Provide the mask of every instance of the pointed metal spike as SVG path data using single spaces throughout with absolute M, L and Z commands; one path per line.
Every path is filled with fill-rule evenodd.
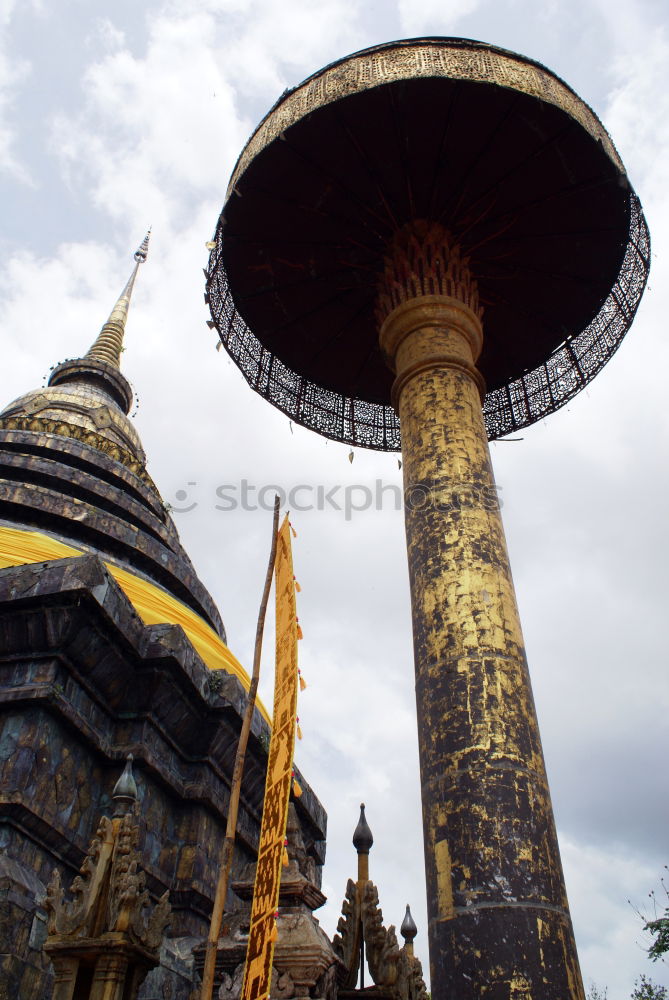
M 116 783 L 112 792 L 112 798 L 116 804 L 115 809 L 115 815 L 119 815 L 124 812 L 129 812 L 138 800 L 138 791 L 133 772 L 133 754 L 128 754 L 124 770 L 120 777 Z
M 368 854 L 374 840 L 371 830 L 367 822 L 365 814 L 365 805 L 361 802 L 360 809 L 360 817 L 353 835 L 353 844 L 359 854 Z
M 400 932 L 406 944 L 407 943 L 412 943 L 417 933 L 417 928 L 411 913 L 409 904 L 407 904 L 405 915 L 400 928 Z

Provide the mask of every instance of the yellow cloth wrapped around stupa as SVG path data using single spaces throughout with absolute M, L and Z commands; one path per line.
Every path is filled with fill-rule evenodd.
M 207 666 L 213 670 L 222 669 L 237 677 L 248 692 L 250 681 L 249 675 L 223 641 L 205 620 L 185 604 L 155 584 L 107 561 L 103 560 L 106 567 L 129 599 L 145 625 L 174 624 L 181 627 Z M 88 553 L 40 532 L 0 526 L 0 568 L 43 562 L 84 555 Z M 256 705 L 267 722 L 271 724 L 270 716 L 258 699 Z

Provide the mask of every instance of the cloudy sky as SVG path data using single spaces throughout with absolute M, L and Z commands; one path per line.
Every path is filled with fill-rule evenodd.
M 669 858 L 666 774 L 669 699 L 667 681 L 667 438 L 669 174 L 669 11 L 661 0 L 199 0 L 182 2 L 0 0 L 0 182 L 2 198 L 0 297 L 2 404 L 40 383 L 54 362 L 86 350 L 128 275 L 132 253 L 149 224 L 154 227 L 151 254 L 136 289 L 123 364 L 140 400 L 136 419 L 161 495 L 173 505 L 182 539 L 223 614 L 231 648 L 248 665 L 267 554 L 270 514 L 254 501 L 261 487 L 399 485 L 397 456 L 350 450 L 296 427 L 251 392 L 205 325 L 202 269 L 233 163 L 252 128 L 283 91 L 328 62 L 369 44 L 421 34 L 470 36 L 521 52 L 556 70 L 593 107 L 611 133 L 643 203 L 653 239 L 653 271 L 636 322 L 621 349 L 596 381 L 565 409 L 510 441 L 492 447 L 533 680 L 584 980 L 608 986 L 610 1000 L 624 1000 L 641 971 L 669 985 L 669 969 L 647 963 L 639 921 L 628 901 L 643 909 Z M 402 517 L 387 490 L 384 508 L 346 514 L 330 507 L 296 514 L 295 570 L 300 581 L 301 665 L 309 686 L 301 699 L 298 762 L 329 812 L 329 846 L 323 886 L 330 899 L 320 919 L 331 934 L 355 856 L 350 840 L 362 799 L 376 839 L 370 861 L 387 922 L 399 923 L 409 901 L 419 928 L 416 949 L 427 965 L 425 913 L 409 606 Z M 245 509 L 220 510 L 219 486 L 240 498 L 243 480 L 256 489 Z M 265 699 L 271 704 L 271 641 L 265 659 Z

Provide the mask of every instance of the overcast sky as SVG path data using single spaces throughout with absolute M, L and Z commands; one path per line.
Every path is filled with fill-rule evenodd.
M 540 60 L 566 80 L 595 109 L 614 139 L 645 209 L 654 246 L 650 284 L 630 334 L 601 376 L 566 408 L 510 441 L 492 445 L 584 979 L 609 988 L 609 1000 L 625 1000 L 641 971 L 669 985 L 669 970 L 646 961 L 639 920 L 627 900 L 642 908 L 669 860 L 666 769 L 669 698 L 667 682 L 667 440 L 669 172 L 669 12 L 663 0 L 378 0 L 191 0 L 187 3 L 0 0 L 0 182 L 2 198 L 0 309 L 2 404 L 40 384 L 54 362 L 86 351 L 127 277 L 134 249 L 151 223 L 152 250 L 135 289 L 123 366 L 140 399 L 136 420 L 162 497 L 173 505 L 182 540 L 223 614 L 231 650 L 249 666 L 272 517 L 265 510 L 221 510 L 217 487 L 266 486 L 400 485 L 397 456 L 349 449 L 302 430 L 253 394 L 205 324 L 203 266 L 233 163 L 253 127 L 283 91 L 328 62 L 367 45 L 420 34 L 473 36 Z M 376 840 L 369 860 L 387 923 L 399 924 L 409 901 L 419 928 L 416 951 L 428 966 L 408 587 L 402 515 L 386 490 L 383 509 L 346 514 L 331 508 L 295 514 L 302 671 L 309 684 L 299 708 L 304 737 L 296 759 L 330 815 L 323 926 L 333 934 L 347 878 L 356 871 L 351 836 L 362 799 Z M 263 691 L 271 705 L 272 636 L 266 646 Z

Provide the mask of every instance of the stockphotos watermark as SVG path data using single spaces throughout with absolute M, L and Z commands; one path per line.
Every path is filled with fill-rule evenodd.
M 244 478 L 238 483 L 220 485 L 213 490 L 213 508 L 220 512 L 273 510 L 275 496 L 279 495 L 281 507 L 295 512 L 330 511 L 341 512 L 347 522 L 356 514 L 368 511 L 401 510 L 402 506 L 412 511 L 427 511 L 431 509 L 444 514 L 465 509 L 481 508 L 492 511 L 501 509 L 500 487 L 492 483 L 461 482 L 444 478 L 436 482 L 417 482 L 404 487 L 378 479 L 372 484 L 330 484 L 299 483 L 289 487 L 272 484 L 255 484 Z M 167 505 L 170 511 L 180 514 L 188 513 L 208 504 L 203 498 L 197 481 L 188 481 L 185 488 L 178 489 L 175 494 L 175 503 Z

